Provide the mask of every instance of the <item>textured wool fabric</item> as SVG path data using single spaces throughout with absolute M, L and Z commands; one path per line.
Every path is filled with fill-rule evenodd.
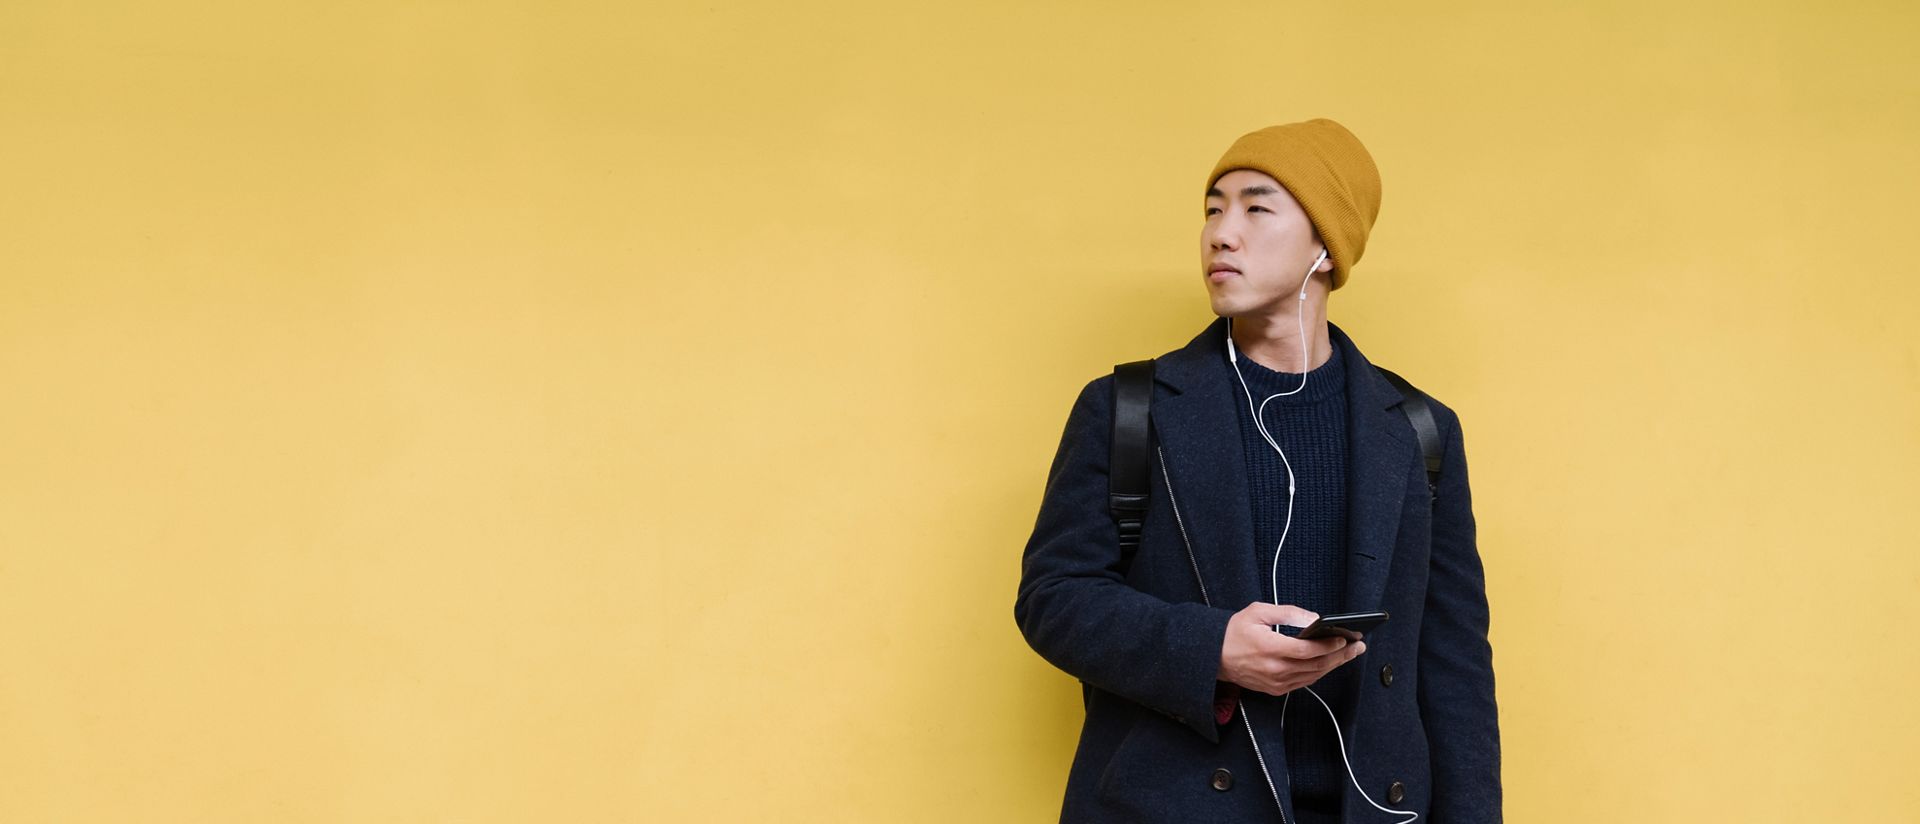
M 1242 136 L 1220 157 L 1208 179 L 1206 189 L 1211 189 L 1221 176 L 1234 169 L 1253 169 L 1277 179 L 1301 205 L 1332 257 L 1331 288 L 1338 289 L 1345 283 L 1353 266 L 1360 260 L 1380 207 L 1381 185 L 1378 169 L 1367 150 L 1351 132 L 1335 121 L 1321 118 L 1301 122 L 1272 126 Z
M 1239 372 L 1252 396 L 1239 396 L 1240 430 L 1247 464 L 1256 553 L 1263 591 L 1275 603 L 1296 605 L 1323 615 L 1343 611 L 1346 580 L 1347 449 L 1347 399 L 1343 347 L 1336 342 L 1328 361 L 1307 373 L 1304 387 L 1299 373 L 1270 370 L 1249 358 L 1239 359 Z M 1339 811 L 1347 780 L 1332 719 L 1312 696 L 1297 691 L 1285 705 L 1285 745 L 1292 793 L 1297 809 Z M 1337 713 L 1345 713 L 1356 667 L 1348 664 L 1331 671 L 1312 687 Z M 1261 409 L 1261 422 L 1286 455 L 1286 463 L 1256 428 L 1251 413 Z M 1287 463 L 1291 463 L 1296 489 L 1290 526 L 1288 522 Z M 1272 574 L 1276 547 L 1279 551 L 1277 575 Z

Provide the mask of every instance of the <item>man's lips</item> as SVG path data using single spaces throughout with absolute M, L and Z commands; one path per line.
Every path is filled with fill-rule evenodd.
M 1223 282 L 1231 277 L 1238 276 L 1241 274 L 1238 270 L 1230 266 L 1220 265 L 1216 265 L 1209 270 L 1208 277 L 1209 281 L 1215 283 Z

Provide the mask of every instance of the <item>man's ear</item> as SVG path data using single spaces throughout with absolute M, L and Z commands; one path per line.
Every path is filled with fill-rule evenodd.
M 1323 245 L 1323 251 L 1327 251 L 1327 256 L 1314 271 L 1318 272 L 1331 272 L 1334 267 L 1334 260 L 1331 256 L 1330 250 L 1326 250 Z

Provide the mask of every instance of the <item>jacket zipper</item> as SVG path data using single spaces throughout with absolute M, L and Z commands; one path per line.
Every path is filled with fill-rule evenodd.
M 1179 510 L 1165 462 L 1163 449 L 1155 446 L 1170 505 L 1172 509 L 1198 585 L 1201 591 L 1203 603 L 1210 607 L 1212 603 L 1199 569 L 1196 556 Z M 1279 810 L 1282 824 L 1287 824 L 1287 817 L 1277 789 L 1273 782 L 1248 714 L 1246 704 L 1242 700 L 1238 709 L 1249 736 L 1264 780 Z

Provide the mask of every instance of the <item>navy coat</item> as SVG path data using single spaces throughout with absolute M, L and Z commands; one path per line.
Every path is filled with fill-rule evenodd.
M 1109 373 L 1086 384 L 1071 409 L 1023 560 L 1014 616 L 1027 641 L 1043 658 L 1083 682 L 1086 716 L 1065 791 L 1061 821 L 1295 822 L 1279 722 L 1282 699 L 1245 689 L 1232 720 L 1218 726 L 1213 708 L 1225 631 L 1230 615 L 1262 597 L 1245 463 L 1235 404 L 1245 404 L 1225 362 L 1226 319 L 1218 319 L 1188 344 L 1157 359 L 1152 415 L 1154 484 L 1139 549 L 1124 561 L 1107 501 L 1113 378 Z M 1401 397 L 1336 325 L 1329 324 L 1333 345 L 1344 347 L 1349 416 L 1348 609 L 1389 611 L 1390 621 L 1368 634 L 1367 652 L 1345 665 L 1363 670 L 1339 724 L 1360 789 L 1384 807 L 1421 813 L 1417 824 L 1497 823 L 1502 818 L 1497 719 L 1485 590 L 1458 416 L 1437 400 L 1431 405 L 1446 451 L 1436 494 L 1430 495 L 1417 437 L 1400 407 Z M 1407 818 L 1375 809 L 1348 783 L 1343 820 L 1393 824 Z M 1294 691 L 1292 712 L 1326 712 L 1305 690 Z

